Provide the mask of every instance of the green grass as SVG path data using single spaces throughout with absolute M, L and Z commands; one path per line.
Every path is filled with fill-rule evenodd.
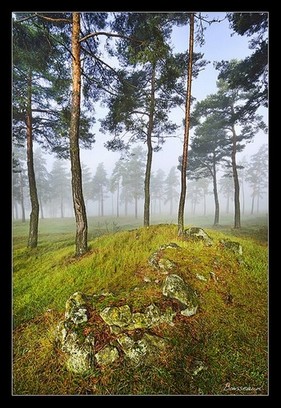
M 213 229 L 209 223 L 205 229 L 214 241 L 213 247 L 205 247 L 201 242 L 187 242 L 177 236 L 177 227 L 172 224 L 153 225 L 148 228 L 138 227 L 136 220 L 118 219 L 99 220 L 95 218 L 89 220 L 89 253 L 79 259 L 74 257 L 74 220 L 40 220 L 40 235 L 38 248 L 31 250 L 26 248 L 28 225 L 15 222 L 13 233 L 13 316 L 14 324 L 13 347 L 13 391 L 15 395 L 74 395 L 92 394 L 99 395 L 180 395 L 267 394 L 268 380 L 268 336 L 268 254 L 266 224 L 266 218 L 245 220 L 242 230 L 232 230 L 231 223 Z M 71 294 L 78 290 L 91 294 L 105 290 L 113 294 L 97 306 L 99 310 L 108 305 L 129 303 L 133 310 L 140 310 L 152 302 L 161 305 L 161 285 L 144 283 L 143 276 L 154 276 L 155 272 L 147 262 L 150 255 L 162 245 L 174 241 L 183 249 L 177 251 L 166 249 L 165 256 L 176 264 L 176 273 L 183 277 L 199 294 L 200 305 L 199 312 L 191 318 L 178 318 L 174 327 L 162 325 L 154 330 L 169 340 L 167 350 L 152 361 L 148 367 L 144 364 L 135 369 L 124 360 L 102 370 L 97 368 L 87 375 L 75 375 L 66 371 L 53 346 L 56 327 L 64 312 L 65 303 Z M 242 260 L 234 253 L 221 247 L 219 240 L 228 238 L 237 241 L 243 246 Z M 194 376 L 192 368 L 197 361 L 201 361 L 205 368 Z M 197 280 L 196 273 L 204 276 L 208 281 Z M 218 280 L 210 280 L 210 272 L 214 272 Z M 191 225 L 203 225 L 202 219 L 195 223 Z M 158 275 L 161 281 L 166 277 Z

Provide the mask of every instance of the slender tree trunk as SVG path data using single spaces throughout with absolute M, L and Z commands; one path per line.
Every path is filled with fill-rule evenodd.
M 39 197 L 39 205 L 41 217 L 41 219 L 44 219 L 43 204 L 42 203 L 41 194 Z
M 61 218 L 64 218 L 64 206 L 63 203 L 64 205 L 63 200 L 63 196 L 61 196 L 60 203 L 60 210 Z
M 230 196 L 229 192 L 227 192 L 227 196 L 226 209 L 226 214 L 229 214 L 229 210 L 230 200 Z
M 103 218 L 104 214 L 104 202 L 103 191 L 103 187 L 101 186 L 100 194 L 101 200 L 101 215 Z
M 15 220 L 18 220 L 19 217 L 18 212 L 18 208 L 16 200 L 14 200 L 14 211 L 13 216 Z
M 26 117 L 27 137 L 27 165 L 29 185 L 30 198 L 31 204 L 31 208 L 29 228 L 28 247 L 33 248 L 37 248 L 38 238 L 39 209 L 39 204 L 38 199 L 36 183 L 34 168 L 33 151 L 33 144 L 32 121 L 32 74 L 30 69 L 28 81 L 28 100 Z
M 152 142 L 152 136 L 154 121 L 155 99 L 155 78 L 156 66 L 157 65 L 153 64 L 152 71 L 151 83 L 150 102 L 150 107 L 148 127 L 147 134 L 147 156 L 145 176 L 144 187 L 144 193 L 145 197 L 144 202 L 144 226 L 149 226 L 150 222 L 150 180 L 151 176 L 152 158 L 153 153 Z
M 253 215 L 254 211 L 254 205 L 255 199 L 255 195 L 253 192 L 252 196 L 252 200 L 251 211 L 251 215 Z
M 213 187 L 215 206 L 215 210 L 214 223 L 213 225 L 215 226 L 219 224 L 219 212 L 220 210 L 219 205 L 218 190 L 217 185 L 217 181 L 216 162 L 215 158 L 214 157 L 213 164 L 212 174 L 213 178 Z
M 245 212 L 245 199 L 244 184 L 244 180 L 242 180 L 242 186 L 241 184 L 242 190 L 242 213 L 244 216 Z
M 171 198 L 170 201 L 170 215 L 174 214 L 173 213 L 173 198 Z
M 76 222 L 76 255 L 79 256 L 88 251 L 87 240 L 87 235 L 88 229 L 86 211 L 83 195 L 82 186 L 82 178 L 79 145 L 80 104 L 81 94 L 81 77 L 80 54 L 80 45 L 79 41 L 80 27 L 80 13 L 74 11 L 73 15 L 72 30 L 72 102 L 71 109 L 70 132 L 70 150 L 72 185 L 72 192 L 73 204 Z
M 125 199 L 125 216 L 129 215 L 128 214 L 128 201 L 126 197 Z
M 204 211 L 203 209 L 204 213 L 203 211 L 204 216 L 206 216 L 206 194 L 204 190 L 203 195 L 204 193 L 203 198 L 203 205 Z
M 161 216 L 161 210 L 162 212 L 161 207 L 161 198 L 159 198 L 159 213 Z
M 189 57 L 187 77 L 187 93 L 185 109 L 185 124 L 184 137 L 183 150 L 181 172 L 181 190 L 179 203 L 178 216 L 178 236 L 182 235 L 184 231 L 184 212 L 186 193 L 187 175 L 186 177 L 187 169 L 188 150 L 189 138 L 190 117 L 191 95 L 192 74 L 193 56 L 194 32 L 194 13 L 191 13 L 190 18 L 190 23 L 189 46 Z
M 119 218 L 119 192 L 120 194 L 119 187 L 119 183 L 118 181 L 117 190 L 117 201 L 116 205 L 117 213 L 117 218 Z
M 138 200 L 136 196 L 135 197 L 134 199 L 135 203 L 135 217 L 137 220 L 138 216 Z
M 239 181 L 237 168 L 236 161 L 236 143 L 237 137 L 234 125 L 232 125 L 232 149 L 231 158 L 233 175 L 234 185 L 234 213 L 235 211 L 234 218 L 234 228 L 237 229 L 241 228 L 240 211 L 239 190 Z
M 25 217 L 25 208 L 24 201 L 23 184 L 23 179 L 22 172 L 20 172 L 20 199 L 22 215 L 22 221 L 24 224 L 26 220 Z

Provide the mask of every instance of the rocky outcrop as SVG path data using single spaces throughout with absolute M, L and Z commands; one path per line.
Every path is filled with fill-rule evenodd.
M 198 300 L 196 292 L 188 285 L 184 282 L 182 278 L 177 275 L 173 274 L 168 276 L 167 275 L 163 288 L 163 295 L 178 300 L 182 306 L 181 314 L 188 317 L 193 315 L 197 312 L 198 304 Z
M 153 303 L 148 305 L 139 311 L 133 311 L 129 304 L 107 306 L 98 313 L 96 309 L 98 299 L 97 295 L 87 296 L 80 292 L 75 293 L 66 301 L 65 318 L 58 324 L 56 339 L 56 344 L 64 355 L 64 360 L 68 370 L 78 373 L 87 372 L 97 366 L 104 366 L 115 363 L 123 356 L 134 364 L 139 364 L 148 360 L 152 356 L 158 355 L 160 351 L 164 349 L 168 341 L 153 333 L 153 328 L 158 327 L 162 324 L 174 325 L 174 320 L 180 309 L 182 315 L 188 317 L 196 313 L 198 305 L 195 294 L 189 286 L 178 276 L 174 274 L 168 276 L 164 282 L 163 291 L 164 297 L 160 307 Z M 91 318 L 95 313 L 107 326 L 109 335 L 106 343 L 101 345 L 97 334 L 91 324 Z M 173 299 L 178 307 L 174 308 L 165 300 L 166 296 Z M 138 332 L 138 336 L 133 335 Z
M 222 239 L 219 241 L 221 245 L 225 248 L 230 250 L 236 254 L 241 256 L 243 254 L 243 250 L 241 245 L 239 242 L 228 240 L 224 240 Z
M 167 249 L 180 250 L 181 248 L 180 246 L 175 243 L 171 242 L 173 243 L 166 244 L 159 247 L 158 250 L 153 253 L 150 257 L 148 261 L 151 266 L 162 274 L 165 275 L 167 274 L 176 268 L 176 264 L 172 261 L 166 256 L 164 254 L 164 250 Z
M 150 357 L 157 355 L 169 344 L 169 339 L 159 337 L 159 333 L 162 333 L 161 325 L 173 325 L 184 318 L 189 318 L 199 312 L 199 298 L 197 293 L 190 284 L 183 279 L 178 273 L 179 266 L 175 263 L 175 259 L 183 260 L 181 253 L 178 258 L 176 251 L 184 251 L 178 244 L 172 242 L 161 246 L 150 256 L 148 261 L 151 268 L 146 268 L 144 276 L 140 274 L 145 289 L 151 286 L 152 292 L 156 290 L 157 295 L 155 301 L 151 301 L 136 310 L 128 298 L 121 304 L 114 304 L 114 294 L 106 292 L 97 293 L 89 296 L 77 291 L 66 301 L 64 318 L 57 327 L 56 344 L 64 356 L 63 360 L 68 370 L 78 373 L 84 373 L 96 367 L 101 367 L 117 363 L 125 358 L 133 364 L 140 364 L 150 360 Z M 214 243 L 202 228 L 193 227 L 185 230 L 184 237 L 186 241 L 203 241 L 207 247 Z M 227 240 L 220 240 L 221 247 L 234 252 L 241 259 L 242 247 L 238 242 Z M 209 279 L 197 272 L 189 271 L 193 278 L 206 283 L 213 279 L 215 284 L 219 284 L 219 277 L 211 270 Z M 193 376 L 205 368 L 199 363 L 194 369 Z M 138 294 L 143 287 L 137 287 L 130 293 L 131 297 Z M 182 315 L 177 321 L 178 314 Z M 98 303 L 102 301 L 103 307 Z
M 189 228 L 184 230 L 184 236 L 186 239 L 198 241 L 203 241 L 207 246 L 211 246 L 213 244 L 213 240 L 212 239 L 202 228 L 196 227 L 191 227 Z

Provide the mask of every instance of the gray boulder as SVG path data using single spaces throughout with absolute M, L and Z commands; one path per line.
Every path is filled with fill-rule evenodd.
M 188 285 L 184 282 L 182 278 L 177 275 L 173 274 L 167 277 L 164 283 L 163 290 L 163 295 L 177 300 L 181 303 L 183 309 L 181 313 L 186 316 L 190 316 L 196 313 L 198 306 L 198 299 L 196 294 L 194 290 Z
M 196 227 L 191 227 L 185 230 L 184 229 L 184 234 L 185 238 L 192 240 L 198 241 L 202 241 L 209 246 L 213 244 L 213 240 L 212 239 L 202 228 Z
M 116 347 L 112 346 L 113 345 L 109 345 L 107 346 L 106 346 L 101 350 L 97 353 L 95 355 L 97 362 L 100 366 L 106 366 L 113 363 L 114 362 L 119 358 L 119 353 Z
M 230 250 L 236 254 L 241 256 L 243 252 L 243 250 L 241 244 L 239 242 L 228 240 L 224 240 L 222 239 L 219 241 L 221 245 L 225 248 Z
M 79 292 L 76 292 L 67 300 L 65 308 L 65 319 L 72 321 L 75 325 L 78 325 L 87 321 L 88 320 L 87 303 L 87 298 L 83 293 Z

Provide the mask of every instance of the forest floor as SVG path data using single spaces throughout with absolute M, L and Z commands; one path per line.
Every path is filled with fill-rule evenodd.
M 12 358 L 13 395 L 255 395 L 268 395 L 268 247 L 267 218 L 263 216 L 242 218 L 242 228 L 238 230 L 232 228 L 232 220 L 226 217 L 219 227 L 212 228 L 212 219 L 200 217 L 190 220 L 186 227 L 201 225 L 213 240 L 213 245 L 206 248 L 202 242 L 185 241 L 177 236 L 177 228 L 174 220 L 164 218 L 147 228 L 140 227 L 141 220 L 93 217 L 89 219 L 89 252 L 79 259 L 74 257 L 75 224 L 73 219 L 40 219 L 39 232 L 39 243 L 37 249 L 26 249 L 28 222 L 15 221 L 13 227 L 13 280 L 12 313 L 13 317 Z M 151 303 L 159 302 L 159 286 L 147 285 L 143 278 L 152 274 L 148 259 L 160 246 L 172 242 L 177 243 L 181 248 L 180 257 L 177 252 L 171 252 L 170 258 L 177 266 L 177 274 L 190 281 L 200 298 L 198 313 L 187 319 L 179 319 L 173 327 L 165 325 L 158 329 L 158 334 L 171 340 L 170 349 L 155 358 L 149 366 L 142 364 L 135 368 L 125 360 L 103 368 L 97 367 L 87 374 L 74 374 L 65 369 L 54 346 L 56 327 L 63 316 L 67 299 L 75 292 L 80 291 L 89 294 L 105 291 L 113 294 L 115 303 L 129 302 L 133 310 L 137 311 Z M 228 239 L 241 243 L 243 250 L 242 259 L 230 251 L 222 251 L 220 239 Z M 190 369 L 195 361 L 201 361 L 203 369 L 196 373 Z M 216 281 L 210 280 L 210 270 L 215 271 Z M 206 280 L 195 279 L 199 275 Z

